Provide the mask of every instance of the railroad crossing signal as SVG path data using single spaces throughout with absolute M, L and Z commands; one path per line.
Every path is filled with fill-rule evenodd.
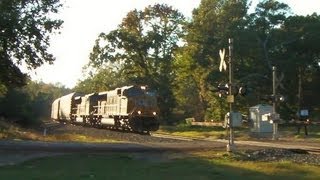
M 220 97 L 223 95 L 221 94 L 226 95 L 232 95 L 237 96 L 238 94 L 242 96 L 246 96 L 247 92 L 247 88 L 246 85 L 241 85 L 239 88 L 237 85 L 233 85 L 231 86 L 232 88 L 232 93 L 234 94 L 229 94 L 229 84 L 219 84 L 216 88 L 215 92 L 219 92 L 219 97 Z
M 234 85 L 233 82 L 233 72 L 232 65 L 233 43 L 233 39 L 231 38 L 228 39 L 229 45 L 229 52 L 228 56 L 229 60 L 228 62 L 229 66 L 229 83 L 227 84 L 228 86 L 219 85 L 217 89 L 221 92 L 221 91 L 227 94 L 228 94 L 227 99 L 228 104 L 229 102 L 230 114 L 233 112 L 234 95 L 232 94 Z M 227 147 L 227 151 L 230 152 L 232 152 L 235 147 L 234 144 L 234 137 L 232 118 L 230 118 L 229 134 L 228 133 L 229 137 Z M 227 68 L 227 66 L 225 60 L 224 61 L 225 55 L 225 49 L 220 49 L 219 51 L 220 59 L 220 63 L 219 68 L 220 72 L 224 70 L 225 72 Z M 218 94 L 221 95 L 221 93 Z
M 284 76 L 283 71 L 280 76 L 280 77 L 277 78 L 276 76 L 276 82 L 275 80 L 276 86 L 276 88 L 279 87 L 283 89 L 284 89 L 284 87 L 282 83 L 282 82 L 284 78 Z
M 219 50 L 220 60 L 220 64 L 219 69 L 221 73 L 222 70 L 226 70 L 227 66 L 226 68 L 226 63 L 224 59 L 225 55 L 225 49 L 220 50 L 222 49 Z

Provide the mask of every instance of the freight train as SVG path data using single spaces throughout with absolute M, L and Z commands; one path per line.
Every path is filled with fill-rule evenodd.
M 61 122 L 69 122 L 73 124 L 77 124 L 88 125 L 96 127 L 106 127 L 114 129 L 120 129 L 138 132 L 147 132 L 159 130 L 159 117 L 158 119 L 159 110 L 157 103 L 157 98 L 154 92 L 149 91 L 146 86 L 138 86 L 134 85 L 132 86 L 127 86 L 108 91 L 88 94 L 72 93 L 56 99 L 52 104 L 51 117 L 53 120 L 57 120 Z

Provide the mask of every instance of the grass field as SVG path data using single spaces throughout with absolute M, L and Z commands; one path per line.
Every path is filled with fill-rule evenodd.
M 65 142 L 86 142 L 101 143 L 105 143 L 120 142 L 112 139 L 101 138 L 98 138 L 86 135 L 74 133 L 55 134 L 43 136 L 43 133 L 38 132 L 30 129 L 25 129 L 12 124 L 1 121 L 0 122 L 0 139 L 11 139 L 28 140 L 45 141 L 58 142 L 56 141 Z
M 18 139 L 27 140 L 50 141 L 57 141 L 90 142 L 101 143 L 114 142 L 118 142 L 111 139 L 106 139 L 93 137 L 86 135 L 73 133 L 69 133 L 43 136 L 43 134 L 35 131 L 23 129 L 18 127 L 11 124 L 0 121 L 0 138 L 5 139 Z M 192 126 L 185 124 L 180 124 L 175 126 L 161 126 L 157 132 L 188 137 L 197 138 L 226 139 L 227 137 L 226 129 L 222 127 L 210 127 Z M 308 127 L 308 136 L 305 136 L 304 132 L 304 128 L 301 128 L 300 133 L 301 134 L 297 134 L 297 127 L 293 126 L 285 127 L 287 126 L 280 126 L 279 128 L 280 138 L 288 138 L 299 141 L 305 141 L 306 139 L 314 141 L 320 141 L 320 125 L 313 125 Z M 234 135 L 237 140 L 252 140 L 256 139 L 250 132 L 250 128 L 246 127 L 234 128 Z
M 217 152 L 200 152 L 202 153 L 184 154 L 175 153 L 149 154 L 138 153 L 132 154 L 76 154 L 42 158 L 28 161 L 21 164 L 0 167 L 0 179 L 44 179 L 48 180 L 53 179 L 69 179 L 102 179 L 139 180 L 143 179 L 158 180 L 175 180 L 180 179 L 187 180 L 236 179 L 314 179 L 320 179 L 320 167 L 316 166 L 296 164 L 288 162 L 252 162 L 235 160 L 231 155 Z
M 233 155 L 227 154 L 224 152 L 213 152 L 195 152 L 190 154 L 174 153 L 158 153 L 154 154 L 150 153 L 125 153 L 121 154 L 117 153 L 101 154 L 68 154 L 56 156 L 40 158 L 14 165 L 0 166 L 0 179 L 47 179 L 122 179 L 152 179 L 166 180 L 175 179 L 197 180 L 222 179 L 316 179 L 320 179 L 320 166 L 298 164 L 287 161 L 277 162 L 261 162 L 243 161 L 235 159 Z M 44 137 L 40 134 L 25 131 L 13 126 L 2 125 L 0 129 L 0 138 L 14 138 L 53 141 L 112 142 L 112 140 L 94 139 L 95 138 L 77 134 L 66 134 Z M 222 138 L 226 135 L 226 131 L 221 127 L 195 127 L 183 125 L 176 126 L 163 126 L 158 132 L 194 137 L 199 137 Z M 302 130 L 300 135 L 296 135 L 296 127 L 280 127 L 280 131 L 283 136 L 287 136 L 299 140 L 305 140 Z M 250 138 L 248 128 L 236 128 L 235 132 L 237 139 L 243 139 Z M 309 138 L 315 140 L 319 140 L 319 126 L 309 127 Z
M 214 127 L 196 126 L 192 126 L 185 124 L 180 124 L 176 126 L 162 126 L 158 132 L 163 133 L 182 136 L 192 137 L 199 138 L 203 138 L 222 139 L 227 137 L 226 129 L 222 127 Z M 299 140 L 303 141 L 307 139 L 314 141 L 320 141 L 320 125 L 312 125 L 308 126 L 308 136 L 306 136 L 304 131 L 304 127 L 302 127 L 298 135 L 296 126 L 286 126 L 280 125 L 278 131 L 281 138 L 286 138 L 293 139 L 299 141 Z M 234 132 L 236 140 L 252 140 L 257 138 L 250 133 L 250 127 L 240 127 L 234 128 Z

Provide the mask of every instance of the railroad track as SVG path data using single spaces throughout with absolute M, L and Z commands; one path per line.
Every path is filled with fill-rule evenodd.
M 248 146 L 264 147 L 269 148 L 274 148 L 289 149 L 293 151 L 300 152 L 305 152 L 315 154 L 320 154 L 320 146 L 312 145 L 307 145 L 303 143 L 296 142 L 280 141 L 271 141 L 271 140 L 267 142 L 257 141 L 251 141 L 235 140 L 235 145 Z M 218 142 L 227 144 L 229 140 L 219 139 L 206 138 L 196 137 L 190 137 L 175 135 L 166 134 L 166 133 L 153 132 L 153 133 L 149 134 L 154 137 L 170 139 L 186 141 L 186 142 L 199 141 L 211 143 Z M 47 120 L 49 121 L 45 121 L 43 126 L 44 128 L 44 134 L 46 133 L 45 131 L 63 126 L 64 126 L 64 124 L 56 121 Z
M 192 138 L 181 136 L 176 136 L 167 134 L 159 133 L 151 133 L 150 135 L 154 137 L 164 138 L 171 139 L 181 140 L 188 141 L 192 141 L 197 140 Z
M 298 153 L 300 152 L 301 153 L 306 152 L 304 153 L 320 154 L 320 148 L 319 146 L 309 145 L 305 145 L 301 143 L 297 144 L 298 142 L 293 143 L 274 141 L 267 142 L 255 141 L 235 141 L 235 144 L 245 145 L 262 147 L 273 148 L 286 149 L 294 151 Z M 227 140 L 215 140 L 219 142 L 223 142 L 227 143 Z
M 319 154 L 320 156 L 320 146 L 312 145 L 306 145 L 302 143 L 297 142 L 293 142 L 273 141 L 266 142 L 256 141 L 251 141 L 235 140 L 235 145 L 253 146 L 260 147 L 273 148 L 286 149 L 291 150 L 298 153 L 302 153 Z M 220 139 L 200 138 L 193 138 L 182 136 L 172 135 L 161 133 L 153 133 L 152 136 L 157 137 L 165 138 L 182 140 L 189 141 L 200 141 L 217 142 L 228 143 L 228 140 Z

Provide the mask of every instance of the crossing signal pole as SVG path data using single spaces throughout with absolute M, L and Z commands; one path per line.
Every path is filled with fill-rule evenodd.
M 273 81 L 273 96 L 275 99 L 277 95 L 276 92 L 276 67 L 274 66 L 272 67 Z M 276 120 L 274 118 L 273 125 L 273 134 L 272 139 L 274 140 L 278 140 L 279 136 L 278 138 L 278 124 Z M 278 101 L 274 100 L 273 99 L 273 103 L 272 114 L 275 115 L 276 113 L 276 102 Z
M 228 96 L 227 97 L 227 101 L 229 104 L 229 111 L 227 119 L 227 129 L 228 137 L 227 152 L 231 152 L 235 150 L 234 137 L 234 132 L 233 127 L 234 123 L 233 122 L 237 116 L 236 116 L 234 111 L 233 110 L 233 104 L 235 100 L 235 96 L 239 94 L 243 96 L 247 95 L 246 94 L 246 86 L 242 84 L 240 88 L 239 89 L 233 81 L 234 77 L 233 66 L 233 40 L 234 39 L 230 38 L 228 39 L 229 47 L 228 61 L 229 75 L 229 80 L 227 84 L 219 84 L 216 91 L 220 93 L 219 94 L 220 98 L 223 94 Z M 220 63 L 219 70 L 222 71 L 226 70 L 227 68 L 226 62 L 224 60 L 225 54 L 225 50 L 223 49 L 219 51 L 219 54 L 221 59 Z
M 269 102 L 272 102 L 272 111 L 268 116 L 268 118 L 273 128 L 272 140 L 278 140 L 279 138 L 278 128 L 278 124 L 280 121 L 280 113 L 279 115 L 276 111 L 276 107 L 277 103 L 284 102 L 285 100 L 284 96 L 277 94 L 277 87 L 279 86 L 283 88 L 283 85 L 281 84 L 282 78 L 283 80 L 283 76 L 282 74 L 280 78 L 281 79 L 277 78 L 276 73 L 277 68 L 274 65 L 272 68 L 272 94 L 270 95 L 266 95 L 262 97 L 262 100 L 265 100 Z
M 233 89 L 234 84 L 233 83 L 233 69 L 232 65 L 233 51 L 233 39 L 231 38 L 229 38 L 229 63 L 228 61 L 229 69 L 229 92 L 227 97 L 227 101 L 229 104 L 229 137 L 227 146 L 227 150 L 228 152 L 232 152 L 235 148 L 234 141 L 233 120 L 232 116 L 233 112 L 233 106 L 234 100 Z

